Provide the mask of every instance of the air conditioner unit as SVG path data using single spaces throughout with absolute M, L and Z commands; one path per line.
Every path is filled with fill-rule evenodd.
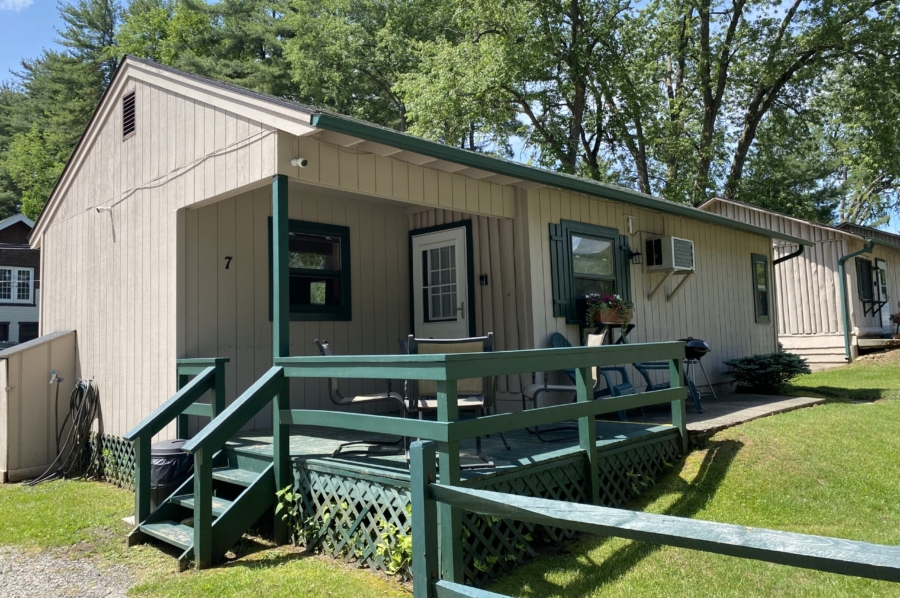
M 655 237 L 646 239 L 644 256 L 645 272 L 661 272 L 670 271 L 674 272 L 687 271 L 694 271 L 694 248 L 693 241 L 675 237 L 668 236 L 664 237 Z

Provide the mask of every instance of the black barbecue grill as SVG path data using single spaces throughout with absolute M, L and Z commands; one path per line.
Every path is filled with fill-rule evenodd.
M 694 365 L 699 365 L 712 395 L 714 399 L 718 399 L 703 365 L 701 358 L 711 350 L 709 344 L 702 340 L 691 337 L 687 337 L 679 340 L 685 342 L 685 364 L 687 367 L 687 375 L 690 379 L 692 391 L 697 393 L 698 404 L 699 402 L 699 391 L 696 390 L 696 386 L 694 374 Z

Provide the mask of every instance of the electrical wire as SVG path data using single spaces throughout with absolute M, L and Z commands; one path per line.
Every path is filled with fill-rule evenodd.
M 93 449 L 90 442 L 92 429 L 96 420 L 98 427 L 98 438 L 102 436 L 102 420 L 100 411 L 99 394 L 94 380 L 79 380 L 72 391 L 69 401 L 69 411 L 58 432 L 56 440 L 58 453 L 55 460 L 41 476 L 22 483 L 31 486 L 57 479 L 74 479 L 81 478 L 90 479 L 99 477 L 101 451 Z

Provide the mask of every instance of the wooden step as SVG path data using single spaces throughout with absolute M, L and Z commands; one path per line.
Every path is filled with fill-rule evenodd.
M 213 496 L 212 501 L 212 514 L 215 518 L 221 516 L 232 504 L 232 502 L 222 498 Z M 193 510 L 195 505 L 193 495 L 183 495 L 170 498 L 170 502 L 174 503 L 189 509 Z
M 250 486 L 258 478 L 260 474 L 242 469 L 229 467 L 213 469 L 213 479 L 246 487 Z
M 194 535 L 194 529 L 174 521 L 163 521 L 154 523 L 140 525 L 140 531 L 152 537 L 185 550 L 193 545 Z

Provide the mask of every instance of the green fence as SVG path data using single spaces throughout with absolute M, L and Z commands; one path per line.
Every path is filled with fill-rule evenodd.
M 900 547 L 742 526 L 583 504 L 563 503 L 559 501 L 444 485 L 436 482 L 434 442 L 417 441 L 410 448 L 413 546 L 413 581 L 415 598 L 505 598 L 498 594 L 465 586 L 453 579 L 453 571 L 439 561 L 440 555 L 452 550 L 451 541 L 438 527 L 438 511 L 450 507 L 484 515 L 564 528 L 601 535 L 654 543 L 835 573 L 900 583 Z

